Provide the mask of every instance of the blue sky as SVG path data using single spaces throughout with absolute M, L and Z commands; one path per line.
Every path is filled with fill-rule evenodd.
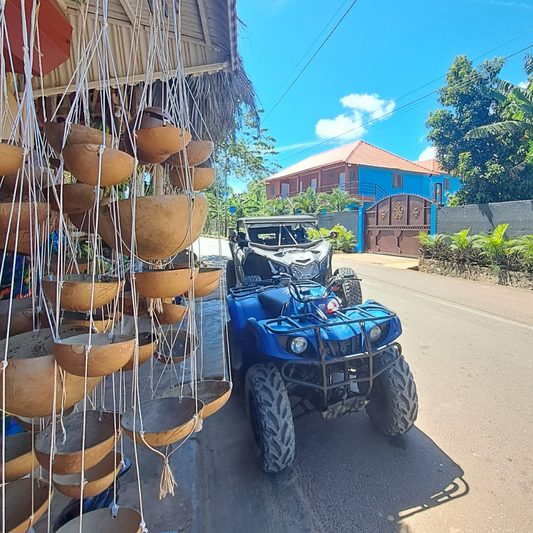
M 263 124 L 277 141 L 279 163 L 285 167 L 311 155 L 353 140 L 362 139 L 411 160 L 418 160 L 427 147 L 425 122 L 429 112 L 437 107 L 436 93 L 402 110 L 404 105 L 435 90 L 444 83 L 444 77 L 455 56 L 464 54 L 480 63 L 483 59 L 509 55 L 533 43 L 533 0 L 359 0 L 308 68 Z M 266 115 L 349 6 L 353 0 L 238 0 L 238 14 L 244 25 L 240 30 L 239 48 L 246 69 L 253 82 Z M 502 73 L 504 78 L 516 84 L 525 80 L 522 52 L 509 60 Z M 325 28 L 324 32 L 294 73 L 290 74 Z M 492 52 L 486 53 L 530 30 L 530 32 Z M 331 141 L 331 137 L 348 132 L 341 140 Z M 406 96 L 440 76 L 439 80 Z M 340 7 L 339 13 L 327 27 L 328 22 Z

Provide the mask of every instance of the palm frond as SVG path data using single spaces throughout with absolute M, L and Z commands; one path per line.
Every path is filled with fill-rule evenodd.
M 512 133 L 521 132 L 527 129 L 529 125 L 525 122 L 513 120 L 508 120 L 478 127 L 469 131 L 466 136 L 468 140 L 484 138 L 501 133 Z
M 525 59 L 525 63 L 524 68 L 527 75 L 529 76 L 533 75 L 533 56 L 529 53 L 527 53 Z

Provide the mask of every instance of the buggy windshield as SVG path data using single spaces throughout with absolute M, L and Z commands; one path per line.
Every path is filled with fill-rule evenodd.
M 309 234 L 309 230 L 319 233 L 318 228 L 315 224 L 307 222 L 300 222 L 296 223 L 278 223 L 270 225 L 262 224 L 252 224 L 248 226 L 247 231 L 250 242 L 265 246 L 276 246 L 274 247 L 285 246 L 307 244 L 311 242 Z

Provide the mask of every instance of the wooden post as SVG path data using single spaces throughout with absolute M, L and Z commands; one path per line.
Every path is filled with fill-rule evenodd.
M 153 178 L 154 182 L 154 195 L 159 196 L 164 195 L 164 171 L 161 165 L 158 164 L 154 166 Z

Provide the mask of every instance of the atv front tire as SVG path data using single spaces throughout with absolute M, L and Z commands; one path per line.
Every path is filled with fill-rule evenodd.
M 236 282 L 235 261 L 233 260 L 228 260 L 226 264 L 226 283 L 227 293 L 230 294 L 230 289 L 236 287 L 237 281 Z
M 410 368 L 404 358 L 400 357 L 394 364 L 374 379 L 369 397 L 370 401 L 366 406 L 366 410 L 373 425 L 380 431 L 388 436 L 404 435 L 411 428 L 417 419 L 418 409 L 418 399 L 416 387 Z
M 295 432 L 290 401 L 282 378 L 276 366 L 270 363 L 253 365 L 247 372 L 245 382 L 245 394 L 247 410 L 251 419 L 255 442 L 254 447 L 261 469 L 268 473 L 278 473 L 288 466 L 293 460 L 295 455 Z
M 355 279 L 344 279 L 340 291 L 337 295 L 341 300 L 342 307 L 350 307 L 362 304 L 362 292 L 360 282 L 356 277 L 356 275 L 353 269 L 344 267 L 335 270 L 334 275 L 351 276 Z

